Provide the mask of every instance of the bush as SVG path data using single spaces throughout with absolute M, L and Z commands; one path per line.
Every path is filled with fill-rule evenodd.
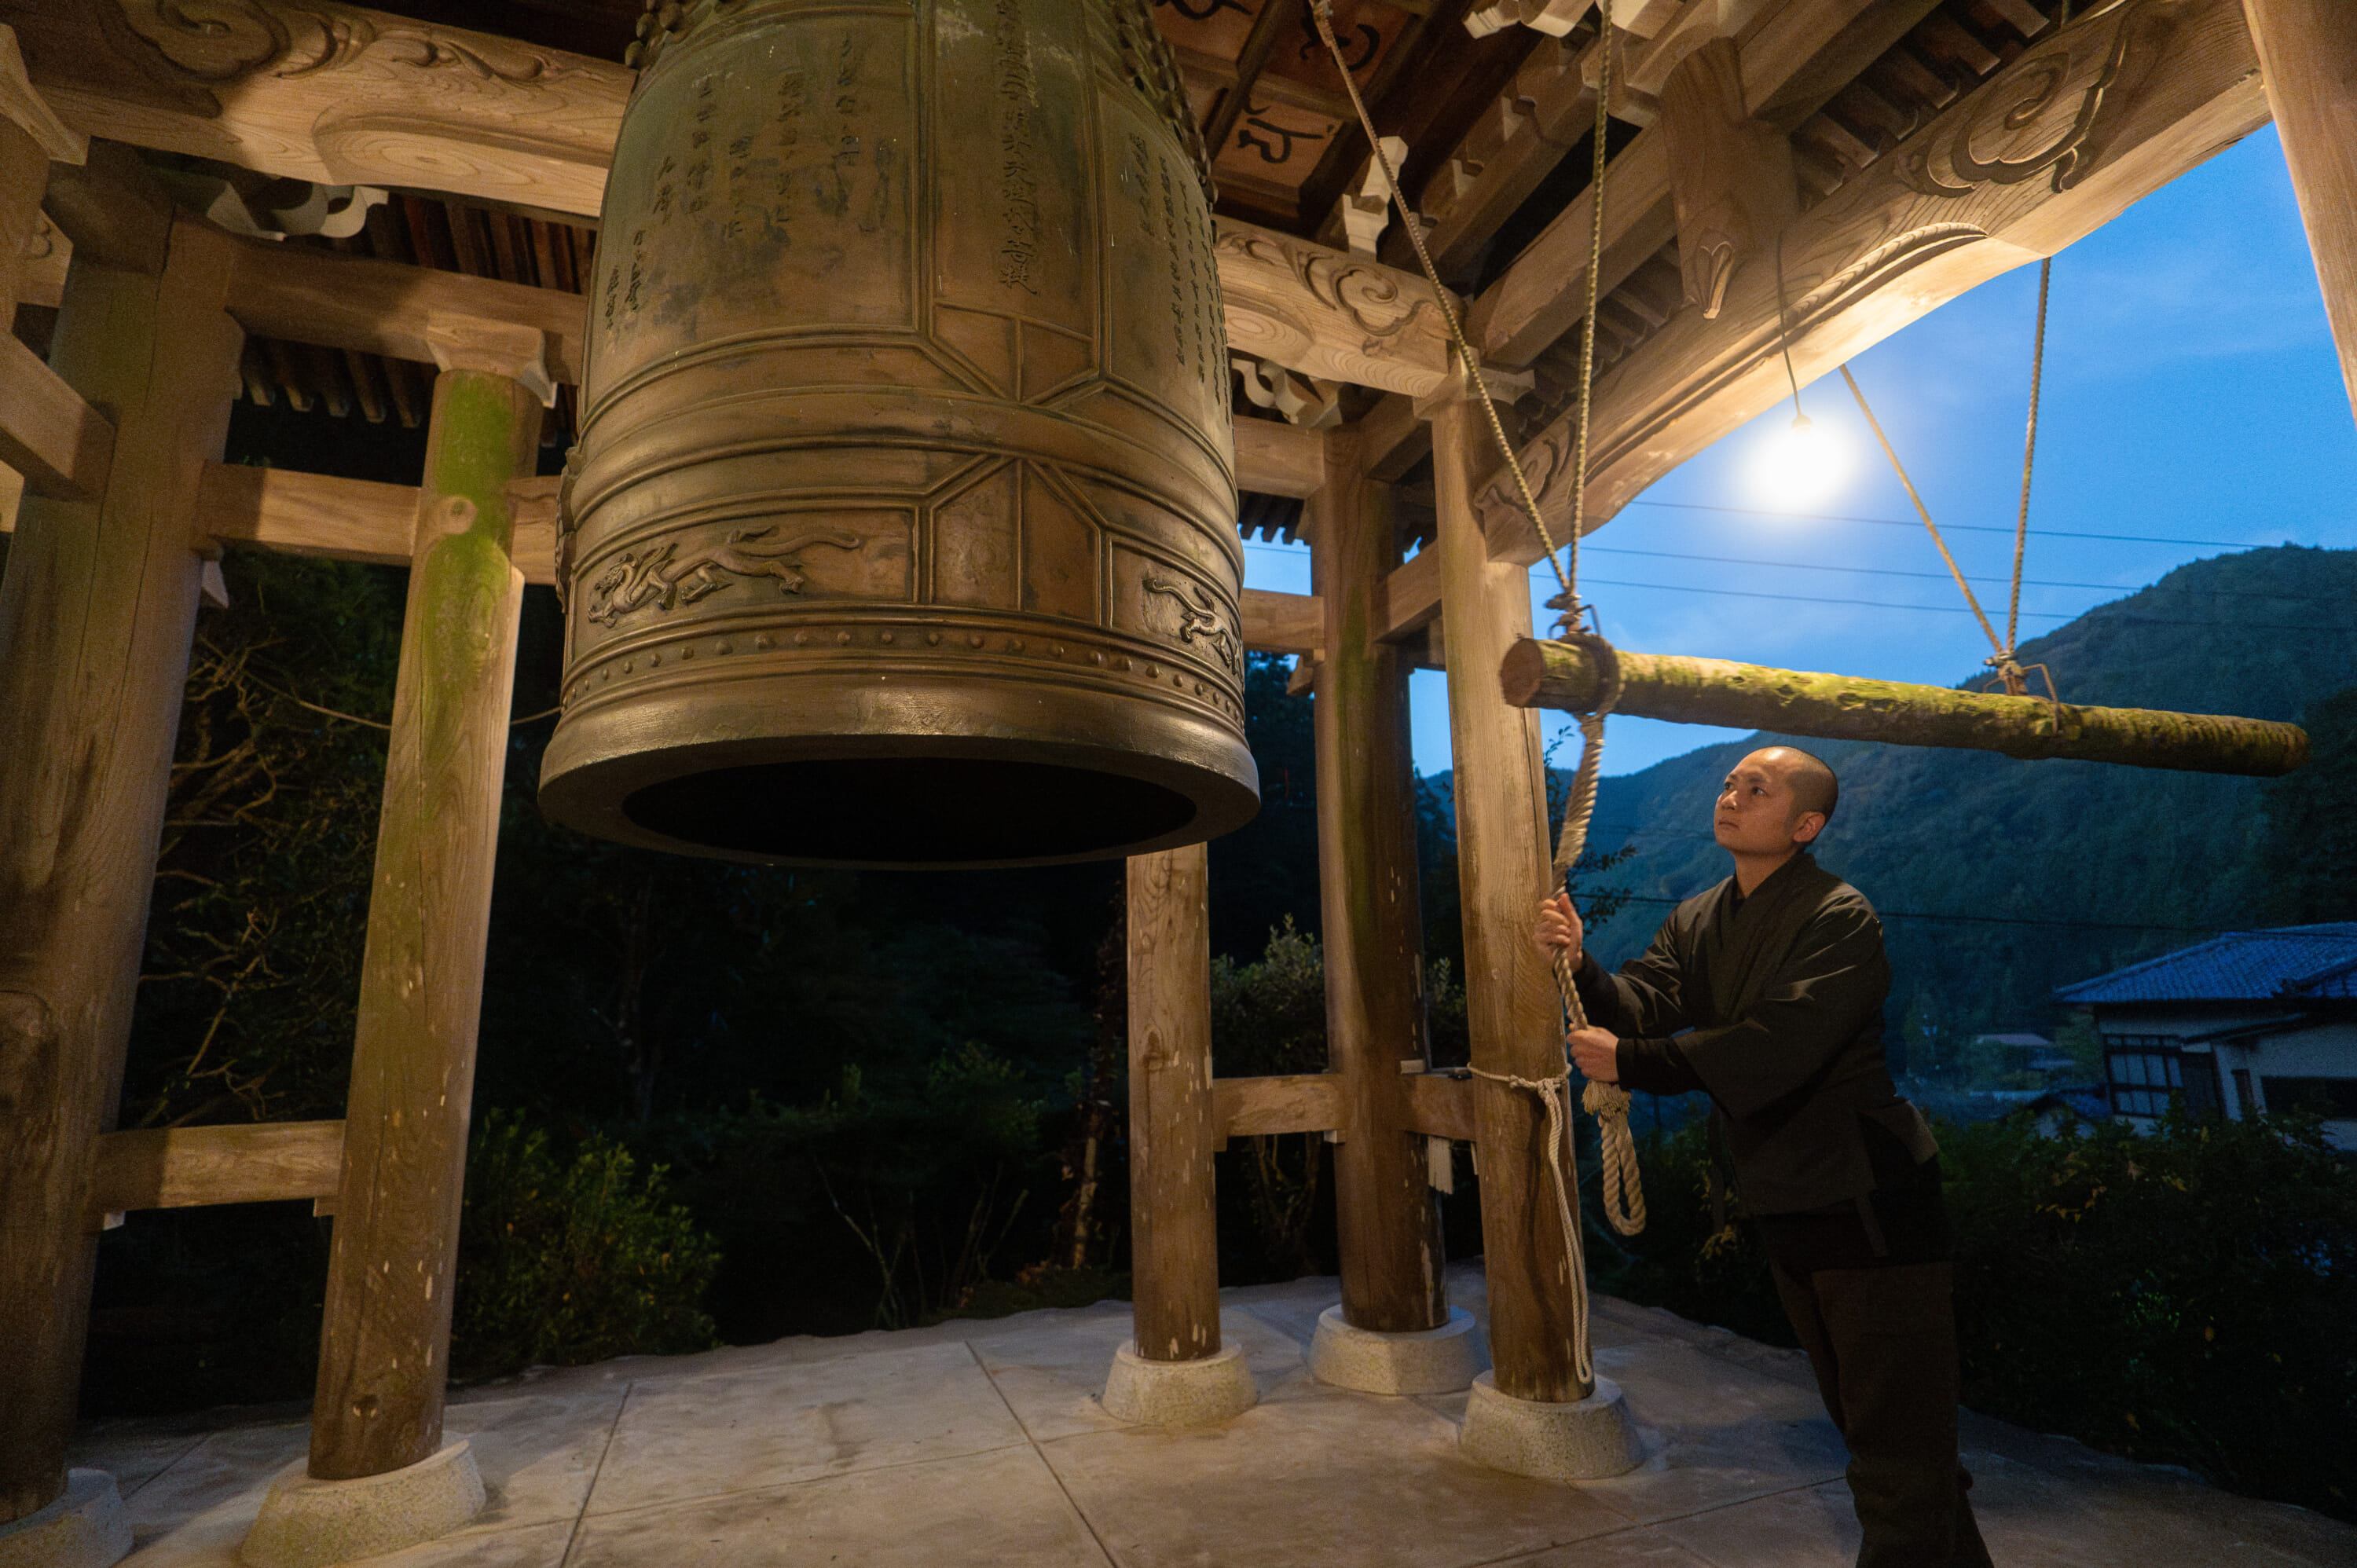
M 1956 1302 L 1965 1404 L 1982 1412 L 2146 1462 L 2182 1465 L 2229 1488 L 2357 1520 L 2347 1462 L 2357 1443 L 2357 1165 L 2331 1150 L 2313 1117 L 2194 1122 L 2177 1112 L 2147 1136 L 2111 1122 L 2041 1137 L 2028 1116 L 1939 1130 L 1956 1240 Z M 1752 1229 L 1716 1237 L 1705 1189 L 1706 1131 L 1699 1123 L 1640 1146 L 1650 1227 L 1617 1249 L 1594 1218 L 1587 1228 L 1598 1288 L 1778 1344 L 1793 1344 Z
M 2357 1166 L 2332 1151 L 2313 1117 L 2192 1121 L 2178 1111 L 2147 1137 L 2111 1122 L 2042 1139 L 2024 1117 L 1943 1133 L 1958 1248 L 1957 1300 L 1966 1402 L 1980 1411 L 2147 1462 L 2184 1465 L 2227 1487 L 2357 1520 L 2348 1462 L 2357 1440 Z
M 471 1144 L 462 1224 L 450 1364 L 457 1376 L 479 1378 L 537 1364 L 582 1364 L 627 1354 L 673 1354 L 710 1348 L 717 1340 L 703 1301 L 720 1260 L 718 1251 L 683 1208 L 669 1204 L 664 1166 L 654 1165 L 640 1178 L 631 1153 L 596 1134 L 583 1141 L 567 1165 L 550 1150 L 547 1133 L 495 1112 L 485 1118 Z

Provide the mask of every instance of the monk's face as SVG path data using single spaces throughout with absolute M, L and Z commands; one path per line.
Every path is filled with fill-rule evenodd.
M 1727 777 L 1714 809 L 1714 836 L 1720 846 L 1735 854 L 1766 855 L 1785 854 L 1813 838 L 1825 821 L 1820 812 L 1799 811 L 1792 777 L 1802 759 L 1785 747 L 1767 747 L 1749 754 L 1738 761 Z

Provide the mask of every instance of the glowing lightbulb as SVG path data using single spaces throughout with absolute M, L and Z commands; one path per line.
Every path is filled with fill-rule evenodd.
M 1825 502 L 1849 475 L 1850 454 L 1839 437 L 1820 428 L 1804 414 L 1796 413 L 1788 430 L 1763 442 L 1755 454 L 1752 467 L 1753 485 L 1763 501 L 1778 510 L 1799 511 Z

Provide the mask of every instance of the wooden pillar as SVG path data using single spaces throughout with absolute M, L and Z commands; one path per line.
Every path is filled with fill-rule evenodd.
M 113 458 L 102 497 L 89 502 L 26 495 L 0 591 L 0 1523 L 39 1509 L 63 1490 L 65 1447 L 74 1422 L 100 1216 L 83 1208 L 96 1137 L 113 1125 L 199 595 L 200 560 L 190 547 L 197 482 L 204 462 L 221 456 L 242 337 L 223 308 L 234 257 L 229 242 L 200 227 L 162 221 L 154 239 L 160 269 L 150 273 L 75 259 L 53 341 L 51 368 L 114 422 Z
M 1453 389 L 1423 407 L 1432 424 L 1471 1059 L 1483 1071 L 1540 1079 L 1564 1071 L 1559 1002 L 1531 934 L 1550 864 L 1540 734 L 1536 713 L 1504 703 L 1497 674 L 1507 650 L 1531 631 L 1529 583 L 1523 567 L 1491 561 L 1469 488 L 1469 475 L 1487 436 L 1477 410 Z M 1474 1080 L 1491 1341 L 1498 1391 L 1523 1400 L 1569 1402 L 1592 1391 L 1577 1376 L 1572 1319 L 1570 1263 L 1546 1171 L 1544 1108 L 1532 1091 L 1478 1078 Z
M 1221 1348 L 1213 1155 L 1217 1137 L 1211 1090 L 1207 847 L 1198 844 L 1130 858 L 1127 864 L 1127 965 L 1130 1090 L 1129 1138 L 1135 1337 L 1140 1359 L 1180 1362 L 1211 1356 Z
M 2350 397 L 2357 404 L 2357 8 L 2347 0 L 2244 0 L 2244 7 L 2312 252 Z
M 1365 478 L 1361 434 L 1349 425 L 1327 435 L 1325 486 L 1308 500 L 1314 574 L 1325 617 L 1313 705 L 1317 762 L 1319 874 L 1330 1066 L 1342 1079 L 1344 1133 L 1335 1155 L 1342 1309 L 1351 1326 L 1381 1332 L 1424 1331 L 1447 1321 L 1442 1238 L 1420 1136 L 1408 1131 L 1405 1064 L 1428 1065 L 1422 993 L 1421 910 L 1415 849 L 1405 669 L 1394 646 L 1374 640 L 1382 586 L 1396 555 L 1388 488 Z
M 540 334 L 526 331 L 507 354 L 479 342 L 436 345 L 445 366 L 435 385 L 426 462 L 419 501 L 368 926 L 344 1155 L 313 1413 L 309 1475 L 344 1480 L 391 1471 L 429 1458 L 441 1445 L 455 1262 L 522 574 L 513 565 L 508 483 L 533 473 L 543 407 L 537 391 L 515 377 L 539 378 Z

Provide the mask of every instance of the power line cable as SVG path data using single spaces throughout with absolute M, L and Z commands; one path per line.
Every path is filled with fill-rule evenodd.
M 1785 511 L 1714 504 L 1639 499 L 1627 503 L 1631 506 L 1772 518 L 1781 520 L 1856 523 L 1904 528 L 1912 531 L 1921 526 L 1914 521 L 1837 514 Z M 2225 541 L 2175 537 L 2142 536 L 2032 529 L 2029 536 L 2038 537 L 2241 549 L 2266 548 L 2265 543 L 2247 540 Z M 2010 528 L 1952 523 L 1944 526 L 1951 532 L 1972 532 L 1999 533 L 2010 537 L 2016 532 Z

